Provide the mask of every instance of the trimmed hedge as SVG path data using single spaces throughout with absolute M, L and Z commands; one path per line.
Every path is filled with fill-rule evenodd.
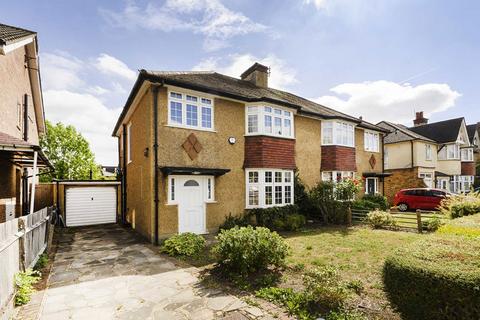
M 398 250 L 386 259 L 383 271 L 383 280 L 386 293 L 392 305 L 398 309 L 404 319 L 480 319 L 480 239 L 472 239 L 445 235 L 441 236 L 436 235 L 414 243 Z

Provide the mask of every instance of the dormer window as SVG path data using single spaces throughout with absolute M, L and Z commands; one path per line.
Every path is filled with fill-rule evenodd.
M 202 130 L 213 131 L 213 100 L 207 97 L 204 97 L 178 92 L 169 91 L 169 97 L 168 120 L 168 125 L 173 126 Z
M 294 138 L 293 129 L 293 114 L 291 111 L 276 107 L 266 106 L 248 106 L 247 109 L 246 121 L 247 135 L 265 135 L 289 138 Z

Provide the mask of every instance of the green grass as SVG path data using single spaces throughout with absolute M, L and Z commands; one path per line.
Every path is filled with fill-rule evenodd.
M 418 233 L 398 231 L 376 230 L 360 226 L 351 228 L 341 227 L 322 227 L 314 230 L 291 234 L 286 239 L 292 250 L 288 262 L 293 265 L 303 265 L 307 268 L 317 265 L 333 265 L 339 268 L 342 279 L 346 281 L 360 281 L 365 287 L 364 294 L 368 300 L 378 305 L 386 305 L 386 299 L 382 289 L 382 268 L 386 256 L 394 250 L 426 236 Z

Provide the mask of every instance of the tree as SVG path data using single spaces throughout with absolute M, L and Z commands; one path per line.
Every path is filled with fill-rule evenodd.
M 51 181 L 55 178 L 58 179 L 81 180 L 90 179 L 91 171 L 93 180 L 99 178 L 101 174 L 99 167 L 95 162 L 94 155 L 90 148 L 88 141 L 71 125 L 66 126 L 61 123 L 54 125 L 46 120 L 47 134 L 40 139 L 40 146 L 54 167 L 54 173 L 46 174 L 41 176 L 42 182 Z

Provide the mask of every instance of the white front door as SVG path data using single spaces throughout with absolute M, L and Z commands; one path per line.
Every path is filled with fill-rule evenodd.
M 186 176 L 180 180 L 178 205 L 179 217 L 179 233 L 190 232 L 201 234 L 206 233 L 205 222 L 205 202 L 203 196 L 203 182 L 201 178 L 196 176 Z

